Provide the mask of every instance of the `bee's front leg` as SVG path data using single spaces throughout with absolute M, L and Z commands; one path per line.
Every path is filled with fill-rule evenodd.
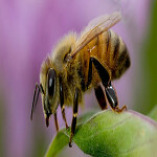
M 56 129 L 57 133 L 59 130 L 58 120 L 57 117 L 57 113 L 54 113 L 54 117 Z
M 72 144 L 72 138 L 74 134 L 76 126 L 77 121 L 78 107 L 79 94 L 79 90 L 80 89 L 76 88 L 74 96 L 73 109 L 73 116 L 71 126 L 71 130 L 69 142 L 69 147 L 73 147 L 72 146 L 71 142 Z
M 59 84 L 60 88 L 59 86 L 60 94 L 60 103 L 62 112 L 62 116 L 66 126 L 66 130 L 67 129 L 69 128 L 67 122 L 65 114 L 65 110 L 64 99 L 64 92 L 63 94 L 64 90 L 63 92 L 63 86 L 61 78 L 60 79 L 60 86 Z

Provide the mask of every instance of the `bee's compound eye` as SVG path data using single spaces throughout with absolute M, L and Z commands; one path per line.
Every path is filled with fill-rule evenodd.
M 56 71 L 53 69 L 49 69 L 48 72 L 48 94 L 49 96 L 53 96 L 54 92 L 54 88 L 56 80 Z

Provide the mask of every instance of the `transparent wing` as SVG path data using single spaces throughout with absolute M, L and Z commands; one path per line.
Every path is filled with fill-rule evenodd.
M 71 52 L 71 57 L 73 57 L 83 48 L 91 41 L 96 37 L 105 31 L 107 31 L 109 29 L 121 20 L 121 14 L 119 12 L 115 12 L 109 15 L 102 16 L 95 19 L 90 22 L 81 34 L 80 38 L 78 40 L 76 48 L 75 47 L 72 53 Z

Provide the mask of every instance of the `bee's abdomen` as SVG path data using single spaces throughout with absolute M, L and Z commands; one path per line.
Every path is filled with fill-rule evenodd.
M 124 49 L 121 51 L 119 56 L 115 62 L 115 69 L 112 70 L 112 79 L 116 79 L 122 76 L 123 73 L 129 68 L 130 64 L 130 58 L 128 54 L 127 48 L 125 46 Z
M 109 30 L 108 32 L 107 53 L 106 51 L 107 57 L 106 56 L 107 61 L 106 61 L 109 67 L 110 67 L 111 73 L 112 74 L 111 79 L 116 79 L 118 78 L 129 68 L 130 64 L 130 59 L 127 48 L 125 44 L 121 38 L 117 34 L 112 31 Z
M 130 65 L 130 60 L 127 49 L 125 44 L 122 40 L 117 34 L 110 30 L 104 32 L 103 33 L 95 38 L 79 52 L 79 54 L 77 57 L 77 61 L 79 64 L 78 72 L 78 76 L 81 78 L 81 82 L 80 83 L 82 91 L 86 91 L 86 86 L 88 81 L 89 63 L 90 57 L 93 57 L 97 59 L 104 67 L 109 73 L 110 76 L 112 80 L 115 79 L 119 78 L 128 68 Z M 92 71 L 92 85 L 94 86 L 101 81 L 95 68 Z

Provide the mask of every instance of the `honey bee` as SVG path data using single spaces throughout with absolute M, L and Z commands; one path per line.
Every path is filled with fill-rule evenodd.
M 121 108 L 118 107 L 118 101 L 115 89 L 112 85 L 112 80 L 120 78 L 125 71 L 129 68 L 130 64 L 130 60 L 128 52 L 126 45 L 122 39 L 114 32 L 109 29 L 121 20 L 121 15 L 119 12 L 115 12 L 110 15 L 101 16 L 91 21 L 81 34 L 79 37 L 76 33 L 72 32 L 65 36 L 57 45 L 50 55 L 48 55 L 41 65 L 40 78 L 40 85 L 36 84 L 33 99 L 31 113 L 31 118 L 32 120 L 34 110 L 38 100 L 39 94 L 41 92 L 42 102 L 43 107 L 47 128 L 49 124 L 49 117 L 54 114 L 55 123 L 57 132 L 59 130 L 57 118 L 57 109 L 60 103 L 62 111 L 63 118 L 65 122 L 66 128 L 68 128 L 65 113 L 65 105 L 72 106 L 73 110 L 73 116 L 71 126 L 71 132 L 69 141 L 69 145 L 71 148 L 72 138 L 74 134 L 77 121 L 78 105 L 83 103 L 83 97 L 86 92 L 94 89 L 96 97 L 101 108 L 106 110 L 107 106 L 107 100 L 112 110 L 120 112 L 126 108 L 126 105 Z

